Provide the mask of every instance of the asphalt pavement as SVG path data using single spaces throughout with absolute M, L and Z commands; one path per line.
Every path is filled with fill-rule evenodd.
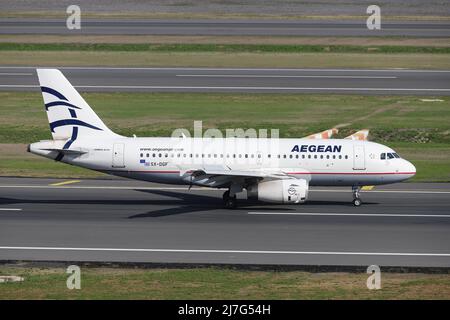
M 405 183 L 378 187 L 362 193 L 364 204 L 360 207 L 352 207 L 351 202 L 352 196 L 349 188 L 313 188 L 308 202 L 303 205 L 272 205 L 240 199 L 238 210 L 222 209 L 221 190 L 162 185 L 120 179 L 98 180 L 72 180 L 15 178 L 0 178 L 0 260 L 176 263 L 251 264 L 262 265 L 365 266 L 376 264 L 381 266 L 450 267 L 450 184 Z

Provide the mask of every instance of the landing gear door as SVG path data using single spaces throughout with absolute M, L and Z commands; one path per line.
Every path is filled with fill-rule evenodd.
M 124 158 L 124 144 L 120 143 L 117 143 L 113 145 L 113 150 L 112 167 L 117 168 L 121 168 L 125 167 Z
M 354 145 L 353 150 L 354 150 L 353 165 L 353 169 L 356 170 L 364 170 L 366 169 L 365 164 L 365 153 L 364 146 L 362 145 Z

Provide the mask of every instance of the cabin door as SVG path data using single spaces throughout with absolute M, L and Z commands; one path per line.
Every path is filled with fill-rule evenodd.
M 124 144 L 120 143 L 116 143 L 115 145 L 114 143 L 113 150 L 112 167 L 118 168 L 122 168 L 125 167 L 124 158 Z
M 365 153 L 364 146 L 362 145 L 354 145 L 353 150 L 354 150 L 353 167 L 354 170 L 365 170 Z

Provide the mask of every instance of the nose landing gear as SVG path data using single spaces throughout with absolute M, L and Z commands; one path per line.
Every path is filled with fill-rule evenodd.
M 352 189 L 353 196 L 353 200 L 352 202 L 354 206 L 360 206 L 362 204 L 362 200 L 360 198 L 360 193 L 361 187 L 359 186 L 353 186 Z

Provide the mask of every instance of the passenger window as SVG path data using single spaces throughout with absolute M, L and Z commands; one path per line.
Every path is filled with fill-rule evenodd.
M 143 157 L 143 153 L 140 153 L 140 157 Z
M 348 159 L 348 155 L 345 155 L 345 159 Z
M 289 155 L 289 158 L 292 159 L 292 155 Z
M 323 159 L 323 155 L 320 155 L 320 159 Z
M 308 159 L 311 159 L 311 155 L 308 155 Z
M 342 157 L 343 156 L 339 155 L 339 159 L 342 159 Z

